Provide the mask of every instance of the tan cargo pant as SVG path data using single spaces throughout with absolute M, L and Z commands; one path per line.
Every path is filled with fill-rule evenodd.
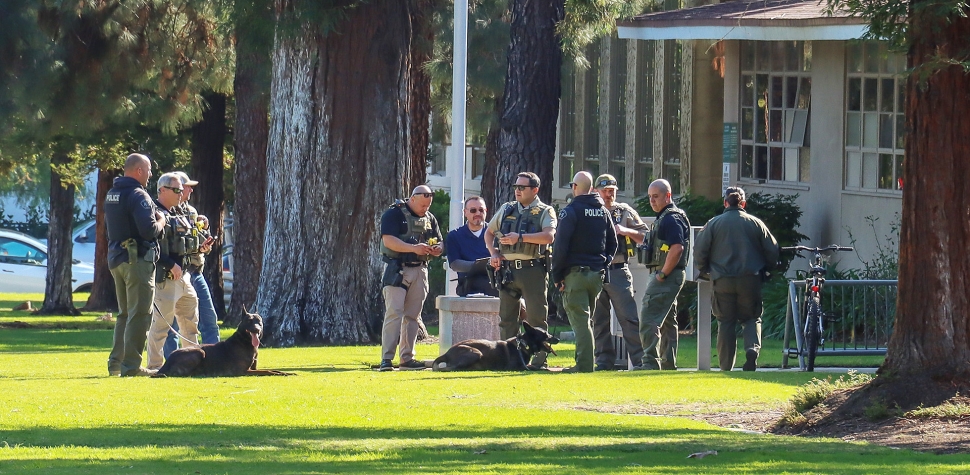
M 159 369 L 164 364 L 163 347 L 169 331 L 169 327 L 176 319 L 179 327 L 179 332 L 186 340 L 180 339 L 182 347 L 199 346 L 198 341 L 198 299 L 197 294 L 189 279 L 190 275 L 186 271 L 180 280 L 167 280 L 157 284 L 156 289 L 154 303 L 158 310 L 153 309 L 152 320 L 148 337 L 148 358 L 147 369 Z
M 402 285 L 407 288 L 392 286 L 383 286 L 383 293 L 385 304 L 385 314 L 382 331 L 382 359 L 393 360 L 399 345 L 400 363 L 404 363 L 414 359 L 414 349 L 419 328 L 418 319 L 421 313 L 424 302 L 429 292 L 428 273 L 427 264 L 415 267 L 403 266 L 403 280 Z

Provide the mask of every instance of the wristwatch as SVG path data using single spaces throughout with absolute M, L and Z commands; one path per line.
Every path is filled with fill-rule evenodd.
M 518 236 L 517 243 L 519 244 L 523 243 L 523 234 L 519 233 Z
M 666 278 L 668 276 L 662 271 L 658 271 L 657 274 L 662 280 Z

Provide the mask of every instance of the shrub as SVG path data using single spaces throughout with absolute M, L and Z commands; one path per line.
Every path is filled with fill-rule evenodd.
M 867 384 L 873 379 L 871 375 L 850 370 L 847 375 L 840 376 L 837 380 L 833 381 L 831 375 L 824 380 L 814 378 L 803 386 L 799 388 L 786 406 L 782 420 L 782 424 L 795 425 L 804 421 L 804 413 L 809 410 L 820 405 L 833 391 L 861 386 Z

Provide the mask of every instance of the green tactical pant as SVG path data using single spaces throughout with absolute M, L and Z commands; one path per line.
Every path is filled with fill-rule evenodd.
M 142 355 L 146 347 L 147 333 L 151 323 L 151 312 L 155 289 L 155 263 L 140 258 L 133 264 L 126 262 L 110 270 L 115 283 L 115 288 L 119 309 L 113 336 L 113 343 L 108 362 L 109 372 L 118 371 L 123 375 L 142 366 Z
M 761 347 L 761 318 L 763 309 L 762 292 L 762 281 L 759 275 L 735 277 L 722 277 L 713 282 L 713 312 L 718 322 L 717 346 L 719 365 L 722 371 L 731 371 L 735 365 L 737 341 L 736 336 L 736 327 L 739 322 L 742 326 L 746 358 L 753 367 L 756 363 Z
M 505 285 L 499 293 L 500 303 L 500 335 L 503 340 L 513 337 L 518 334 L 521 326 L 519 322 L 520 306 L 520 300 L 525 300 L 526 321 L 535 328 L 547 329 L 548 307 L 547 295 L 548 285 L 548 274 L 544 265 L 539 265 L 520 269 L 512 269 L 513 281 Z M 530 365 L 540 367 L 545 365 L 547 356 L 546 352 L 540 351 L 533 355 Z
M 610 283 L 603 283 L 603 289 L 596 303 L 593 319 L 593 327 L 596 364 L 609 368 L 613 368 L 616 361 L 616 351 L 611 330 L 611 308 L 615 309 L 617 320 L 621 329 L 629 359 L 633 365 L 640 365 L 643 353 L 639 330 L 638 306 L 635 299 L 632 277 L 628 266 L 620 268 L 610 269 Z M 622 367 L 626 370 L 627 366 L 625 362 Z
M 661 336 L 659 349 L 659 353 L 661 360 L 661 369 L 666 370 L 677 370 L 676 359 L 679 342 L 679 329 L 677 321 L 677 315 L 678 311 L 676 297 L 666 318 L 660 328 Z
M 662 362 L 659 350 L 661 339 L 661 328 L 666 320 L 676 318 L 674 307 L 677 297 L 685 282 L 686 274 L 684 270 L 676 269 L 663 281 L 658 281 L 655 274 L 650 274 L 642 302 L 640 322 L 640 334 L 643 345 L 643 352 L 642 369 L 661 369 Z
M 576 336 L 575 367 L 578 372 L 592 372 L 594 364 L 594 354 L 593 335 L 591 325 L 591 316 L 594 310 L 596 301 L 603 287 L 603 276 L 600 271 L 592 270 L 587 267 L 572 267 L 564 280 L 563 302 L 569 322 Z

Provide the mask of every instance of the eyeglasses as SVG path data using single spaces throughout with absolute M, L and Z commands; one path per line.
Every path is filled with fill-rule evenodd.
M 516 185 L 518 184 L 512 185 L 512 187 L 515 191 L 523 191 L 527 189 L 529 189 L 534 188 L 528 185 Z
M 616 186 L 617 184 L 617 180 L 603 179 L 597 183 L 597 188 L 602 188 L 608 186 Z
M 568 183 L 571 188 L 575 187 L 576 185 L 576 183 L 574 182 L 570 182 Z
M 177 194 L 181 194 L 183 193 L 183 189 L 181 188 L 177 188 L 166 186 L 164 186 L 162 187 L 168 189 Z
M 484 214 L 486 211 L 486 207 L 481 207 L 483 208 L 471 208 L 467 209 L 468 212 L 473 214 L 482 213 Z
M 434 193 L 416 193 L 412 196 L 422 196 L 425 198 L 432 198 L 434 195 Z

